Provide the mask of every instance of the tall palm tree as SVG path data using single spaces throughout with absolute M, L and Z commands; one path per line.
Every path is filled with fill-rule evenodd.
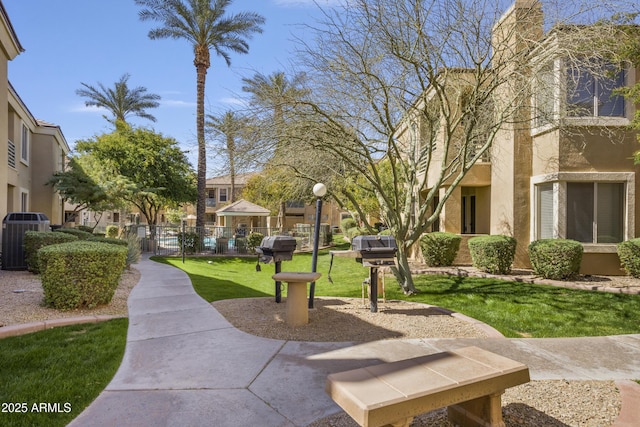
M 159 105 L 160 96 L 156 94 L 147 93 L 147 89 L 142 86 L 130 89 L 127 83 L 130 77 L 129 73 L 125 73 L 115 84 L 115 88 L 108 88 L 99 82 L 97 87 L 81 82 L 83 88 L 76 90 L 76 94 L 86 98 L 85 105 L 105 108 L 113 115 L 113 119 L 109 119 L 106 115 L 104 117 L 109 121 L 117 122 L 118 121 L 126 122 L 126 117 L 130 114 L 156 122 L 156 118 L 145 110 L 152 108 L 157 108 Z
M 134 0 L 137 5 L 144 7 L 139 13 L 140 19 L 158 21 L 161 26 L 149 31 L 148 36 L 152 39 L 168 38 L 185 39 L 192 44 L 194 51 L 194 63 L 197 73 L 197 111 L 196 118 L 198 146 L 198 154 L 197 179 L 198 193 L 196 226 L 204 226 L 206 207 L 206 158 L 204 101 L 206 74 L 210 64 L 210 51 L 212 50 L 230 65 L 230 52 L 247 53 L 249 48 L 247 41 L 253 34 L 262 32 L 261 26 L 265 20 L 260 14 L 249 12 L 243 12 L 232 15 L 227 14 L 226 10 L 233 0 Z
M 261 73 L 256 73 L 253 78 L 242 78 L 243 83 L 242 90 L 247 93 L 251 94 L 253 103 L 267 110 L 272 114 L 273 128 L 277 132 L 283 129 L 282 125 L 285 119 L 285 111 L 286 107 L 295 104 L 296 100 L 305 96 L 309 91 L 302 86 L 306 77 L 304 74 L 296 74 L 289 79 L 284 72 L 279 71 L 266 76 Z M 281 200 L 278 216 L 278 227 L 284 227 L 286 216 L 286 200 Z M 281 138 L 276 134 L 275 139 L 276 144 L 274 155 L 277 156 L 282 145 Z

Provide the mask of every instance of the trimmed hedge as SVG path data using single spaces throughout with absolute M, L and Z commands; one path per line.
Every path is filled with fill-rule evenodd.
M 468 245 L 470 252 L 473 266 L 485 272 L 492 274 L 509 274 L 515 255 L 517 241 L 513 237 L 502 235 L 493 235 L 491 236 L 481 236 L 472 238 L 468 241 Z
M 117 238 L 119 234 L 119 227 L 115 225 L 108 225 L 105 230 L 105 233 L 106 237 L 113 238 Z
M 350 229 L 355 228 L 357 227 L 357 223 L 353 218 L 349 217 L 343 219 L 340 223 L 340 228 L 343 234 L 343 235 L 347 236 Z
M 640 278 L 640 237 L 622 242 L 617 245 L 617 252 L 622 266 L 628 274 L 635 278 Z
M 452 265 L 455 258 L 458 252 L 462 238 L 460 235 L 444 232 L 431 232 L 423 235 L 420 239 L 420 246 L 422 254 L 426 264 L 431 267 L 448 266 Z
M 529 253 L 529 257 L 534 273 L 546 279 L 559 280 L 564 280 L 571 279 L 578 275 L 582 259 L 583 251 L 583 245 L 574 240 L 562 239 L 543 239 L 531 242 L 528 248 Z
M 123 239 L 104 237 L 94 236 L 87 239 L 87 241 L 106 243 L 110 244 L 114 244 L 122 246 L 128 246 L 128 244 L 126 240 L 121 240 Z
M 55 232 L 58 232 L 70 234 L 75 236 L 80 240 L 86 240 L 93 236 L 93 234 L 85 231 L 80 230 L 76 228 L 60 228 L 55 230 Z
M 25 232 L 24 239 L 24 243 L 25 257 L 28 269 L 30 271 L 36 274 L 39 274 L 39 264 L 38 251 L 43 247 L 55 244 L 64 243 L 78 240 L 78 238 L 70 234 L 62 233 L 58 233 L 50 231 L 37 231 L 29 230 Z
M 110 302 L 118 285 L 119 279 L 125 267 L 125 262 L 127 255 L 127 248 L 118 245 L 84 241 L 79 241 L 46 246 L 39 251 L 40 270 L 46 305 L 57 309 L 68 310 L 85 307 L 91 308 Z

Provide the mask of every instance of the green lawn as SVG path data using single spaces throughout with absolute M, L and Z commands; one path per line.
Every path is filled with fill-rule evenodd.
M 508 337 L 562 337 L 595 336 L 640 333 L 640 296 L 575 290 L 543 285 L 534 285 L 495 279 L 470 278 L 418 275 L 414 280 L 419 293 L 406 297 L 392 277 L 386 279 L 386 295 L 388 299 L 399 299 L 435 305 L 459 312 L 489 324 Z M 274 283 L 271 277 L 275 273 L 274 264 L 262 265 L 260 273 L 255 270 L 256 258 L 237 258 L 195 257 L 186 259 L 185 265 L 180 258 L 152 258 L 155 260 L 173 265 L 186 271 L 191 278 L 196 292 L 208 301 L 232 298 L 253 297 L 275 297 Z M 332 283 L 327 280 L 330 258 L 327 249 L 319 252 L 317 271 L 323 274 L 316 284 L 315 296 L 361 297 L 361 281 L 368 275 L 368 270 L 350 258 L 335 257 L 331 273 Z M 311 271 L 311 254 L 294 254 L 293 260 L 282 262 L 282 271 Z
M 65 426 L 89 405 L 107 385 L 119 367 L 124 353 L 128 320 L 123 318 L 100 323 L 67 326 L 0 340 L 0 402 L 2 406 L 0 414 L 0 426 Z

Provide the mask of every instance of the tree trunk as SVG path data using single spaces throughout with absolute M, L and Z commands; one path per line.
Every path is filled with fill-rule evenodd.
M 196 63 L 197 75 L 197 135 L 198 149 L 197 172 L 197 187 L 196 222 L 196 227 L 203 227 L 205 224 L 206 210 L 206 161 L 205 128 L 205 116 L 204 105 L 205 85 L 207 68 L 204 64 Z
M 401 242 L 398 246 L 397 257 L 397 266 L 392 269 L 395 277 L 405 294 L 408 295 L 416 293 L 416 289 L 414 285 L 408 258 L 408 248 L 405 248 Z

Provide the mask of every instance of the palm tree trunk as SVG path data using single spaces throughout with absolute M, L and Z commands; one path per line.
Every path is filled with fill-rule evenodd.
M 196 227 L 204 227 L 205 223 L 206 209 L 206 161 L 205 130 L 205 117 L 204 104 L 205 86 L 207 67 L 201 63 L 196 63 L 197 75 L 197 133 L 198 149 L 197 172 L 197 188 L 196 223 Z

